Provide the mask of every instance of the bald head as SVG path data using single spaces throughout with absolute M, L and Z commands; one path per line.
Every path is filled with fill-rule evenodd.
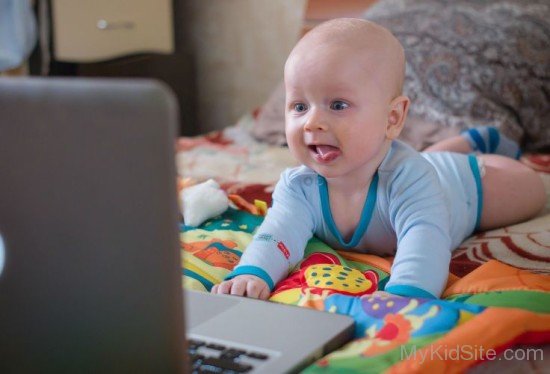
M 388 90 L 388 94 L 394 97 L 401 95 L 405 71 L 405 57 L 403 48 L 398 40 L 386 29 L 370 21 L 348 18 L 340 18 L 328 21 L 316 27 L 309 32 L 299 41 L 290 54 L 285 65 L 285 73 L 292 65 L 303 61 L 307 61 L 307 57 L 316 54 L 321 58 L 325 55 L 334 54 L 345 50 L 353 56 L 371 72 L 376 74 L 381 82 Z

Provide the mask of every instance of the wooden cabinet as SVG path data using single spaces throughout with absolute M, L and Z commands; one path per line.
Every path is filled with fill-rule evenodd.
M 177 96 L 180 109 L 180 135 L 197 135 L 200 131 L 196 118 L 197 99 L 196 72 L 190 41 L 189 15 L 184 12 L 184 0 L 50 0 L 51 14 L 49 21 L 52 25 L 53 34 L 51 38 L 52 59 L 49 65 L 49 76 L 107 77 L 134 77 L 158 79 L 170 86 Z M 38 47 L 30 61 L 31 74 L 36 75 L 41 73 L 41 61 L 40 50 Z

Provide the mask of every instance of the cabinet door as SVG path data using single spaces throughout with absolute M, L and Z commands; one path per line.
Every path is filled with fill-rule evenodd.
M 95 62 L 136 53 L 151 52 L 168 54 L 174 52 L 174 38 L 172 0 L 52 0 L 52 11 L 54 56 L 57 61 L 70 62 Z

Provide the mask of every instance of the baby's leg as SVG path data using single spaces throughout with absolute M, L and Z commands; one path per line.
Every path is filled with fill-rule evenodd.
M 458 135 L 447 139 L 442 140 L 424 149 L 424 152 L 442 152 L 444 151 L 449 152 L 453 152 L 467 154 L 473 152 L 473 150 L 469 142 L 462 136 Z
M 518 223 L 529 219 L 539 213 L 546 203 L 546 195 L 542 179 L 535 171 L 513 159 L 498 155 L 479 155 L 485 164 L 485 174 L 482 178 L 483 198 L 483 206 L 480 224 L 480 230 L 486 230 Z
M 462 153 L 470 153 L 474 151 L 486 154 L 497 154 L 517 159 L 519 158 L 521 152 L 518 144 L 501 133 L 497 128 L 489 126 L 482 126 L 468 129 L 459 135 L 439 142 L 427 148 L 425 151 L 429 152 L 438 151 L 448 151 Z

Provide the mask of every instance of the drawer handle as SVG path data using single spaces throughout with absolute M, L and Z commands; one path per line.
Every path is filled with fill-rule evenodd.
M 121 21 L 111 22 L 104 19 L 99 19 L 96 25 L 98 29 L 103 30 L 129 29 L 133 29 L 135 27 L 135 23 L 131 21 Z

